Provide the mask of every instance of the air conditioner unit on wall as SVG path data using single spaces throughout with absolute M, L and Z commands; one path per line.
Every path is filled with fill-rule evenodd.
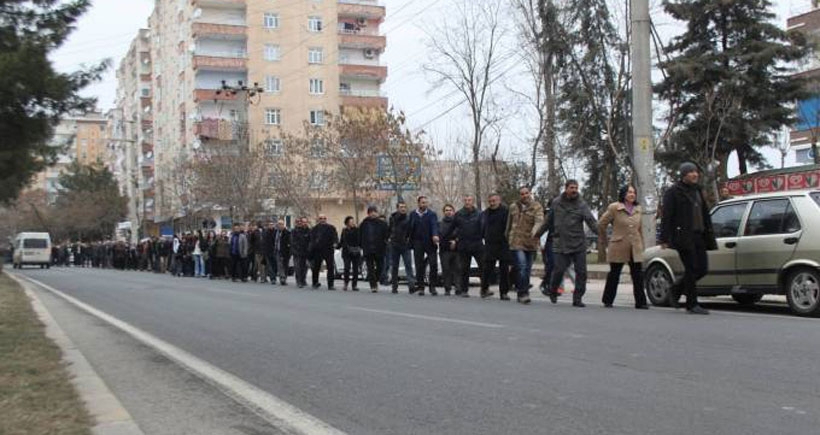
M 364 57 L 368 59 L 373 59 L 376 55 L 376 50 L 372 49 L 365 49 L 364 52 Z
M 367 26 L 367 19 L 364 17 L 359 17 L 357 20 L 357 24 L 360 26 L 364 27 Z

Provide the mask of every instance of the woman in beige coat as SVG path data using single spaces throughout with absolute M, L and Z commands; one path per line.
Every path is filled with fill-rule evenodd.
M 643 289 L 642 276 L 642 258 L 644 247 L 642 236 L 641 209 L 637 202 L 637 196 L 636 189 L 631 185 L 622 187 L 619 193 L 619 201 L 611 204 L 599 220 L 598 228 L 600 237 L 606 237 L 607 227 L 612 224 L 613 230 L 607 251 L 607 260 L 610 264 L 610 271 L 608 275 L 603 296 L 604 307 L 611 308 L 615 298 L 622 269 L 625 263 L 629 263 L 635 301 L 635 308 L 640 309 L 648 309 L 646 297 Z

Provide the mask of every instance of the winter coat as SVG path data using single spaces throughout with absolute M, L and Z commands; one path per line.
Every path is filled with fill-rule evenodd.
M 690 186 L 680 181 L 671 186 L 663 195 L 663 213 L 661 223 L 661 231 L 659 242 L 678 250 L 690 250 L 694 248 L 693 238 L 697 235 L 693 229 L 694 201 L 699 201 L 704 226 L 704 230 L 701 235 L 708 250 L 717 250 L 717 245 L 709 212 L 699 187 Z
M 263 233 L 262 241 L 262 245 L 263 253 L 267 256 L 271 256 L 275 255 L 275 235 L 276 229 L 265 229 Z
M 249 245 L 247 235 L 243 232 L 236 233 L 232 233 L 230 241 L 231 245 L 231 255 L 237 255 L 241 258 L 247 258 L 249 254 Z
M 520 201 L 516 201 L 510 208 L 505 232 L 508 242 L 510 250 L 518 250 L 532 252 L 537 252 L 539 249 L 539 240 L 536 234 L 540 227 L 543 220 L 543 208 L 537 201 L 531 200 L 528 204 L 524 204 Z
M 291 233 L 290 243 L 292 256 L 305 257 L 309 254 L 310 236 L 310 229 L 306 227 L 295 227 Z
M 341 248 L 343 256 L 357 255 L 361 255 L 360 229 L 356 227 L 352 228 L 344 227 L 340 236 L 338 247 Z M 354 251 L 358 251 L 354 255 Z
M 365 255 L 370 255 L 375 254 L 379 256 L 384 256 L 386 249 L 389 233 L 387 224 L 381 218 L 366 217 L 362 222 L 359 228 L 360 244 Z
M 450 252 L 454 251 L 451 247 L 451 241 L 455 241 L 455 229 L 454 225 L 455 221 L 455 216 L 451 217 L 445 217 L 440 220 L 439 225 L 439 229 L 441 237 L 440 244 L 440 251 L 445 252 Z
M 287 258 L 291 257 L 291 232 L 286 228 L 282 229 L 276 229 L 272 232 L 273 234 L 273 255 L 277 255 L 278 257 Z M 276 243 L 277 237 L 279 238 L 278 247 L 277 249 Z
M 454 229 L 454 236 L 457 241 L 457 250 L 463 252 L 470 252 L 479 249 L 483 246 L 483 233 L 481 223 L 481 213 L 475 208 L 470 210 L 463 208 L 455 214 Z
M 319 223 L 310 230 L 309 255 L 313 257 L 321 255 L 325 255 L 332 252 L 338 243 L 338 234 L 336 229 L 333 225 L 325 223 Z
M 215 257 L 225 259 L 230 257 L 230 244 L 229 240 L 220 237 L 215 243 Z
M 482 236 L 486 245 L 501 246 L 507 246 L 507 241 L 505 233 L 509 214 L 509 210 L 505 205 L 501 205 L 495 209 L 488 208 L 483 211 L 481 216 Z
M 607 227 L 612 223 L 613 231 L 607 249 L 607 263 L 615 263 L 642 262 L 644 246 L 641 221 L 642 215 L 641 206 L 635 205 L 631 215 L 627 211 L 625 204 L 621 202 L 616 202 L 609 205 L 606 211 L 599 220 L 598 225 L 599 237 L 606 237 Z
M 435 250 L 435 245 L 432 238 L 439 235 L 438 218 L 434 211 L 427 209 L 425 213 L 421 214 L 417 211 L 411 212 L 408 232 L 411 243 L 415 246 L 420 246 L 427 250 Z
M 409 238 L 409 214 L 403 214 L 397 211 L 390 216 L 389 225 L 389 241 L 391 246 L 402 250 L 408 246 Z
M 550 213 L 548 217 L 548 227 L 553 239 L 553 252 L 564 254 L 583 252 L 587 250 L 587 240 L 584 222 L 591 229 L 597 229 L 599 223 L 594 217 L 585 201 L 579 197 L 571 200 L 563 194 L 553 200 Z

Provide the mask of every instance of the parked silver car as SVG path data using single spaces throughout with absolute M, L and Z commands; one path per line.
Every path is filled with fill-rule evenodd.
M 820 191 L 812 190 L 751 195 L 723 201 L 713 208 L 711 215 L 719 250 L 709 252 L 709 273 L 697 285 L 698 294 L 704 296 L 730 295 L 740 304 L 754 304 L 767 294 L 785 295 L 792 313 L 803 316 L 820 316 Z M 657 247 L 648 248 L 644 253 L 645 285 L 649 299 L 655 305 L 667 305 L 669 288 L 683 273 L 683 267 L 676 250 Z

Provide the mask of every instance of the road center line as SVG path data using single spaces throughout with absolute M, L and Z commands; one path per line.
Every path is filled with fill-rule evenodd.
M 86 312 L 125 332 L 144 344 L 154 349 L 218 388 L 226 394 L 255 412 L 268 421 L 275 427 L 291 434 L 322 434 L 345 435 L 345 433 L 248 382 L 209 363 L 177 347 L 85 303 L 56 289 L 30 277 L 16 274 L 50 292 Z
M 347 306 L 348 309 L 368 312 L 416 319 L 427 320 L 458 324 L 491 328 L 505 328 L 504 325 L 463 320 L 453 319 L 431 316 L 384 310 L 372 309 L 353 306 Z

